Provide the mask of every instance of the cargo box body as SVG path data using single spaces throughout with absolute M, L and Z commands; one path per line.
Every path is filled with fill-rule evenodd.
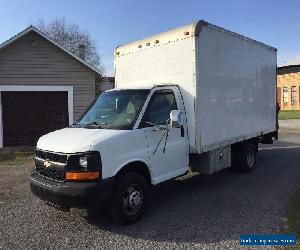
M 179 86 L 184 100 L 190 148 L 190 153 L 199 153 L 208 151 L 275 131 L 276 127 L 276 49 L 261 43 L 203 21 L 189 25 L 119 47 L 115 50 L 115 65 L 116 87 L 125 89 L 136 88 L 143 88 L 148 85 L 156 85 L 175 84 Z

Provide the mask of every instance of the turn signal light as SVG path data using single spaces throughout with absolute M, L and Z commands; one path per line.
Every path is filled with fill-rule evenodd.
M 67 172 L 66 175 L 66 179 L 69 180 L 92 180 L 99 179 L 100 175 L 99 176 L 99 172 L 95 172 L 95 171 L 93 172 Z

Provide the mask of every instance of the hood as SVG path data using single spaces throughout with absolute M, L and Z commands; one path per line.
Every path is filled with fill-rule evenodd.
M 70 153 L 83 152 L 90 151 L 94 143 L 100 141 L 109 136 L 115 135 L 126 131 L 122 130 L 98 129 L 76 128 L 63 128 L 65 129 L 58 130 L 47 134 L 41 137 L 40 138 L 37 143 L 37 148 L 39 149 L 56 152 L 66 153 Z

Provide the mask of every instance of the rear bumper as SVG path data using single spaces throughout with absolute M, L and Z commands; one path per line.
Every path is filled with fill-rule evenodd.
M 58 182 L 50 180 L 39 175 L 39 174 L 35 172 L 30 175 L 30 185 L 32 193 L 49 204 L 58 208 L 67 209 L 71 207 L 86 208 L 100 202 L 106 201 L 112 193 L 114 185 L 114 179 L 110 178 L 96 182 Z

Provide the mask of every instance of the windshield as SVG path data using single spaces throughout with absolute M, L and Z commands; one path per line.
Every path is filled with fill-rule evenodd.
M 84 127 L 93 128 L 125 129 L 132 129 L 133 126 L 143 106 L 145 100 L 150 90 L 115 90 L 103 93 L 99 96 L 82 117 L 80 121 L 77 125 Z

